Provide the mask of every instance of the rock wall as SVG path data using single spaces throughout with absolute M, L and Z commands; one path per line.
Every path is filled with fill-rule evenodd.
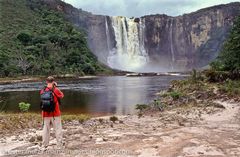
M 149 55 L 155 63 L 159 63 L 161 67 L 168 67 L 173 66 L 174 69 L 182 70 L 194 68 L 199 68 L 207 65 L 211 61 L 216 58 L 230 30 L 234 20 L 240 13 L 240 3 L 231 3 L 227 5 L 221 5 L 213 7 L 200 10 L 196 12 L 176 17 L 171 17 L 164 15 L 153 15 L 142 17 L 146 19 L 145 20 L 147 30 L 146 31 L 146 37 L 145 44 L 147 48 Z
M 150 15 L 139 18 L 135 18 L 134 22 L 144 21 L 145 25 L 144 32 L 144 47 L 149 57 L 148 65 L 145 67 L 145 71 L 173 71 L 186 70 L 194 68 L 200 68 L 209 64 L 209 62 L 216 58 L 231 28 L 235 18 L 240 15 L 240 2 L 236 2 L 228 4 L 216 6 L 199 10 L 199 11 L 175 17 L 164 15 Z M 84 29 L 87 33 L 89 46 L 92 51 L 98 58 L 102 62 L 106 64 L 111 50 L 117 49 L 117 43 L 113 26 L 112 17 L 100 15 L 96 15 L 73 7 L 59 0 L 42 0 L 49 6 L 62 12 L 65 14 L 66 18 L 80 29 Z M 141 35 L 138 39 L 142 39 Z

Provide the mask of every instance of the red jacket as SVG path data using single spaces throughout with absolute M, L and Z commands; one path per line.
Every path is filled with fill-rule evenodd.
M 56 86 L 54 89 L 54 98 L 55 108 L 54 112 L 49 112 L 51 113 L 43 111 L 42 112 L 42 116 L 45 117 L 56 117 L 61 115 L 59 104 L 59 103 L 58 99 L 62 99 L 64 96 L 64 95 Z M 45 90 L 46 91 L 50 91 L 48 90 L 52 89 L 52 86 L 48 85 L 46 89 Z M 44 89 L 43 88 L 40 92 L 41 95 L 44 91 Z

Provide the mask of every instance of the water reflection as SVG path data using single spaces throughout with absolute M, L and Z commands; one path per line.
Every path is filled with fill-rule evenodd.
M 61 110 L 65 113 L 71 113 L 75 114 L 79 113 L 100 114 L 107 114 L 111 113 L 120 114 L 131 114 L 135 112 L 135 104 L 149 103 L 155 97 L 155 93 L 159 91 L 160 89 L 164 89 L 168 86 L 170 81 L 176 79 L 181 79 L 184 77 L 174 76 L 143 77 L 124 77 L 116 76 L 114 77 L 102 77 L 98 78 L 81 80 L 65 81 L 59 81 L 59 88 L 64 91 L 65 96 L 62 102 Z M 18 105 L 19 102 L 29 102 L 31 105 L 31 111 L 36 112 L 40 112 L 39 105 L 40 100 L 39 95 L 39 90 L 43 87 L 43 83 L 39 82 L 34 83 L 21 83 L 9 85 L 0 85 L 0 96 L 3 100 L 0 104 L 0 109 L 6 111 L 19 112 Z

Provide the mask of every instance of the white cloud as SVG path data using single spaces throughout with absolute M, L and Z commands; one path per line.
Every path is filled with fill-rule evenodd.
M 81 8 L 84 10 L 89 11 L 96 14 L 101 14 L 105 15 L 118 16 L 118 15 L 132 17 L 132 16 L 139 17 L 144 15 L 155 14 L 165 14 L 173 16 L 182 15 L 180 14 L 189 13 L 195 11 L 199 9 L 211 6 L 220 4 L 224 4 L 236 1 L 240 2 L 239 0 L 65 0 L 65 2 L 72 4 L 74 7 Z

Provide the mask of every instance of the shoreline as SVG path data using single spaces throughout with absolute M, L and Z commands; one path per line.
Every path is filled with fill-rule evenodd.
M 125 73 L 121 73 L 110 75 L 88 75 L 84 76 L 68 75 L 68 74 L 60 76 L 53 75 L 55 78 L 56 79 L 60 81 L 74 80 L 83 79 L 92 79 L 100 77 L 112 77 L 116 76 L 135 77 L 152 77 L 159 76 L 157 77 L 166 76 L 181 76 L 185 77 L 190 76 L 189 73 L 190 72 L 170 72 L 152 73 L 141 73 L 127 72 L 123 72 Z M 35 82 L 44 81 L 46 78 L 46 76 L 21 76 L 17 77 L 8 77 L 0 78 L 0 85 L 10 84 L 28 82 Z
M 117 115 L 113 114 L 102 116 L 90 117 L 74 115 L 62 115 L 63 123 L 63 137 L 65 146 L 61 155 L 53 151 L 56 150 L 56 140 L 51 136 L 49 150 L 61 157 L 68 156 L 68 151 L 91 150 L 99 150 L 106 151 L 110 148 L 114 150 L 122 150 L 129 153 L 128 155 L 133 157 L 154 156 L 194 156 L 198 157 L 203 156 L 230 156 L 233 154 L 240 157 L 240 134 L 238 134 L 240 127 L 240 120 L 237 116 L 240 112 L 240 99 L 239 95 L 232 95 L 231 90 L 235 94 L 235 87 L 229 91 L 223 91 L 224 85 L 217 83 L 212 83 L 194 78 L 190 78 L 183 80 L 173 81 L 167 90 L 162 91 L 158 93 L 153 103 L 138 106 L 139 113 L 130 115 Z M 29 114 L 27 121 L 17 120 L 12 126 L 16 127 L 21 126 L 16 132 L 9 133 L 2 131 L 2 137 L 0 141 L 0 156 L 3 155 L 3 150 L 11 152 L 18 151 L 22 152 L 26 151 L 39 151 L 40 154 L 35 155 L 41 157 L 45 155 L 41 150 L 41 123 L 41 119 L 35 122 L 37 116 Z M 1 120 L 8 117 L 11 121 L 15 118 L 5 116 L 1 119 L 0 128 L 3 121 Z M 116 157 L 116 154 L 110 154 L 109 157 Z M 27 124 L 25 130 L 22 124 Z M 107 156 L 102 153 L 97 156 Z M 83 154 L 91 156 L 93 154 Z M 15 116 L 16 119 L 20 116 Z M 8 130 L 11 130 L 9 126 Z
M 240 155 L 239 149 L 240 141 L 240 134 L 237 134 L 240 128 L 240 119 L 235 117 L 240 113 L 239 102 L 233 102 L 233 98 L 228 97 L 228 99 L 224 98 L 222 93 L 218 92 L 216 84 L 210 84 L 206 85 L 201 82 L 187 82 L 191 84 L 186 84 L 186 80 L 173 82 L 167 91 L 159 93 L 162 97 L 161 100 L 156 99 L 155 104 L 149 104 L 148 107 L 144 106 L 140 109 L 138 114 L 122 116 L 114 115 L 91 117 L 72 115 L 62 115 L 63 129 L 63 138 L 65 146 L 60 155 L 56 151 L 56 140 L 52 137 L 53 133 L 51 130 L 50 146 L 46 149 L 60 157 L 69 156 L 68 152 L 83 150 L 87 152 L 90 150 L 99 150 L 106 151 L 110 148 L 114 150 L 121 150 L 128 153 L 129 156 L 137 157 L 150 156 L 206 156 L 210 155 L 221 156 L 229 156 L 233 154 Z M 11 117 L 7 116 L 0 117 L 0 128 L 3 123 L 5 118 L 6 124 L 15 120 L 15 122 L 4 131 L 1 127 L 0 156 L 5 156 L 4 152 L 12 152 L 16 156 L 15 152 L 25 153 L 37 151 L 39 154 L 34 155 L 41 157 L 46 155 L 41 150 L 41 132 L 42 132 L 40 116 L 23 114 L 23 119 L 19 120 L 19 116 L 15 116 Z M 20 127 L 16 131 L 10 132 L 11 127 Z M 107 154 L 111 157 L 116 157 L 116 154 Z M 107 156 L 105 154 L 98 154 L 98 156 Z M 166 107 L 162 106 L 162 102 L 166 104 Z M 163 107 L 160 112 L 159 107 Z M 83 154 L 87 156 L 92 154 Z M 27 126 L 25 129 L 23 125 Z
M 4 78 L 0 78 L 0 85 L 9 84 L 19 83 L 28 82 L 36 82 L 43 81 L 47 78 L 43 76 L 34 77 L 36 76 L 32 77 L 24 76 L 23 77 L 19 77 L 13 78 L 15 77 L 7 78 L 9 77 Z M 71 76 L 67 77 L 54 77 L 57 79 L 62 80 L 67 79 L 65 80 L 78 79 L 90 79 L 100 77 L 96 75 L 94 76 L 88 75 L 90 76 L 83 76 L 75 77 Z
M 111 121 L 109 116 L 98 117 L 89 119 L 83 122 L 80 122 L 76 120 L 71 120 L 63 124 L 63 138 L 66 145 L 61 154 L 58 154 L 56 147 L 56 141 L 51 136 L 50 145 L 47 150 L 62 157 L 69 155 L 67 151 L 90 150 L 99 150 L 106 151 L 110 148 L 114 150 L 122 150 L 129 153 L 129 155 L 134 157 L 149 156 L 174 156 L 178 155 L 187 156 L 192 156 L 223 155 L 228 156 L 233 153 L 240 155 L 239 151 L 230 148 L 234 148 L 240 144 L 240 135 L 235 134 L 240 128 L 239 121 L 234 117 L 240 112 L 238 103 L 223 102 L 219 101 L 218 103 L 224 106 L 224 108 L 206 107 L 177 108 L 170 110 L 143 115 L 141 118 L 137 115 L 117 116 L 117 121 Z M 41 150 L 41 127 L 35 128 L 23 129 L 19 132 L 13 134 L 9 134 L 0 139 L 0 156 L 4 156 L 4 152 L 15 153 L 13 152 L 24 153 L 38 151 L 37 156 L 41 157 L 45 155 Z M 110 154 L 109 156 L 115 157 L 117 154 Z M 98 154 L 98 156 L 106 156 L 103 154 Z M 83 154 L 87 156 L 92 154 Z M 219 142 L 223 140 L 226 142 Z M 51 135 L 53 135 L 52 130 Z M 120 154 L 119 156 L 124 156 Z

